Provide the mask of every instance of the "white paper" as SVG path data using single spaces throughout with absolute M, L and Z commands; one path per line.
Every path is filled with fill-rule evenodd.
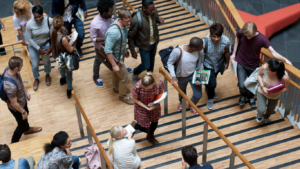
M 130 124 L 126 126 L 125 129 L 126 131 L 127 129 L 128 134 L 124 137 L 128 137 L 129 135 L 129 133 L 134 133 L 136 131 L 131 124 Z
M 231 70 L 236 77 L 237 75 L 237 62 L 235 60 L 231 60 Z
M 82 7 L 78 8 L 78 12 L 76 14 L 77 18 L 78 17 L 83 23 L 85 19 L 84 18 L 84 12 L 82 8 L 80 8 Z
M 71 47 L 76 40 L 78 36 L 78 35 L 77 31 L 75 31 L 71 34 L 73 34 L 69 42 L 69 44 Z
M 168 95 L 168 91 L 165 92 L 161 94 L 163 95 L 158 99 L 153 102 L 152 105 L 157 104 L 164 100 L 167 96 Z

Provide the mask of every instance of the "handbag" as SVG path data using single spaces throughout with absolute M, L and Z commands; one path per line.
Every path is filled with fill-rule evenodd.
M 252 73 L 245 81 L 244 84 L 247 89 L 252 93 L 255 95 L 256 95 L 257 88 L 259 87 L 259 83 L 257 77 L 258 73 L 260 69 L 260 67 L 259 67 L 253 72 Z M 263 73 L 263 79 L 266 76 L 267 72 L 265 69 Z
M 102 43 L 100 48 L 99 51 L 99 55 L 95 56 L 103 63 L 104 63 L 105 66 L 112 71 L 113 71 L 112 66 L 109 60 L 108 59 L 106 54 L 104 50 L 105 46 L 105 45 L 106 44 Z M 116 61 L 117 65 L 120 60 L 122 48 L 123 37 L 122 32 L 119 26 L 120 25 L 114 24 L 112 25 L 116 25 L 119 29 L 121 35 L 121 39 L 120 48 L 119 55 L 118 59 L 114 57 L 115 63 Z

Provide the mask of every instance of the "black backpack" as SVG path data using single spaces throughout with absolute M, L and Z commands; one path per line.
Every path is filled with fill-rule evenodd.
M 135 15 L 136 15 L 138 23 L 138 29 L 141 29 L 143 24 L 141 12 L 142 11 L 138 10 L 134 12 L 131 14 L 132 19 Z
M 4 81 L 8 81 L 12 83 L 18 88 L 17 84 L 11 79 L 7 77 L 4 77 L 4 75 L 8 68 L 7 67 L 2 75 L 0 75 L 0 97 L 4 102 L 8 102 L 9 100 L 9 98 L 8 98 L 6 93 L 4 89 Z
M 167 62 L 168 62 L 170 55 L 175 48 L 172 46 L 169 47 L 165 49 L 163 49 L 159 51 L 159 55 L 161 56 L 161 60 L 165 69 L 169 72 L 170 72 L 168 68 Z M 181 48 L 177 47 L 179 46 L 177 44 L 176 48 L 179 48 L 180 52 L 180 55 L 179 59 L 175 62 L 177 63 L 174 63 L 175 71 L 176 73 L 176 70 L 180 60 L 181 60 L 182 55 L 182 51 Z

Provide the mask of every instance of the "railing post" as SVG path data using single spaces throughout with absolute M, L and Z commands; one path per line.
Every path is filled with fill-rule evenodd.
M 79 109 L 76 103 L 75 104 L 76 110 L 78 122 L 80 133 L 81 137 L 84 137 L 84 133 L 82 121 L 81 114 Z
M 168 94 L 164 100 L 164 115 L 167 115 L 168 113 Z M 168 91 L 168 81 L 164 76 L 164 92 Z
M 229 169 L 234 169 L 235 158 L 235 154 L 232 150 L 232 152 L 230 156 L 230 160 Z
M 204 123 L 203 134 L 203 143 L 202 158 L 202 163 L 205 163 L 207 160 L 207 146 L 208 132 L 208 124 L 206 123 Z
M 182 137 L 185 137 L 186 135 L 186 100 L 184 99 L 182 99 Z
M 89 126 L 86 126 L 87 130 L 88 141 L 90 146 L 94 145 L 93 144 L 92 135 L 88 127 Z
M 114 20 L 118 19 L 117 18 L 116 7 L 116 0 L 114 0 L 114 5 L 113 9 L 114 13 Z
M 294 90 L 294 86 L 292 85 L 291 84 L 287 94 L 287 99 L 285 108 L 285 112 L 283 118 L 287 117 L 290 113 L 293 99 Z M 296 77 L 292 75 L 290 76 L 292 76 L 291 79 L 292 81 L 296 81 Z
M 106 169 L 106 162 L 101 152 L 100 153 L 101 165 L 101 169 Z

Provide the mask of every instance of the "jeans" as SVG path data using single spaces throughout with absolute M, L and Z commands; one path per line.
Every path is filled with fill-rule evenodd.
M 5 48 L 0 48 L 0 54 L 4 54 L 6 53 L 2 53 L 5 52 Z M 0 31 L 0 45 L 3 45 L 2 36 Z
M 256 68 L 248 68 L 243 66 L 238 63 L 237 64 L 237 73 L 238 81 L 238 85 L 240 92 L 240 93 L 243 97 L 247 97 L 249 99 L 254 98 L 254 94 L 247 89 L 244 84 L 245 80 L 254 72 Z
M 18 125 L 15 130 L 12 137 L 11 143 L 19 142 L 19 141 L 21 137 L 24 132 L 29 130 L 30 126 L 29 128 L 28 118 L 24 120 L 23 119 L 21 112 L 15 111 L 10 109 L 8 110 L 12 113 L 16 120 Z M 27 106 L 27 102 L 24 107 L 24 109 L 27 113 L 27 116 L 29 116 L 29 111 Z
M 140 130 L 140 131 L 151 134 L 155 134 L 154 133 L 158 125 L 158 122 L 152 122 L 151 121 L 150 128 L 142 127 L 137 123 L 136 125 L 136 129 Z
M 72 89 L 72 85 L 73 77 L 72 79 L 73 73 L 74 72 L 67 70 L 69 69 L 65 68 L 60 67 L 60 72 L 61 78 L 66 78 L 67 84 L 67 90 L 72 90 L 73 88 Z
M 93 78 L 97 79 L 101 76 L 99 74 L 100 70 L 100 66 L 102 62 L 99 60 L 97 56 L 99 55 L 100 55 L 99 50 L 100 49 L 95 48 L 96 55 L 97 55 L 95 58 L 93 68 Z
M 193 91 L 193 95 L 191 99 L 192 102 L 196 105 L 198 103 L 202 96 L 202 85 L 196 85 L 192 83 L 193 75 L 193 74 L 187 77 L 178 77 L 178 86 L 186 95 L 186 89 L 189 82 L 191 86 Z M 179 94 L 179 101 L 182 102 L 183 97 Z
M 217 76 L 219 72 L 219 69 L 216 73 L 214 69 L 210 69 L 204 66 L 205 71 L 206 70 L 210 70 L 210 76 L 209 81 L 207 85 L 205 85 L 207 91 L 208 99 L 213 99 L 215 94 L 215 89 L 217 85 Z
M 265 112 L 264 119 L 268 119 L 270 116 L 274 111 L 278 102 L 278 99 L 269 99 L 266 97 L 261 93 L 257 91 L 257 107 L 258 117 L 259 115 L 260 119 Z M 268 100 L 268 105 L 266 105 L 266 103 Z
M 31 61 L 32 70 L 34 78 L 36 79 L 40 77 L 39 71 L 39 67 L 40 55 L 44 63 L 44 71 L 47 75 L 48 74 L 51 72 L 51 68 L 50 57 L 49 55 L 41 55 L 40 54 L 38 50 L 37 50 L 33 47 L 30 45 L 28 45 Z M 50 43 L 49 42 L 39 48 L 43 49 L 46 49 L 50 47 Z
M 148 51 L 147 51 L 140 49 L 139 48 L 141 59 L 141 64 L 133 70 L 133 74 L 136 75 L 138 75 L 145 70 L 147 70 L 149 72 L 153 72 L 154 67 L 155 57 L 157 49 L 157 45 L 155 42 L 154 44 L 149 46 Z
M 112 71 L 112 84 L 113 88 L 115 88 L 119 89 L 119 95 L 122 96 L 126 96 L 127 94 L 127 86 L 129 82 L 129 74 L 126 67 L 124 63 L 124 60 L 120 60 L 119 64 L 118 62 L 119 70 L 118 72 Z
M 64 26 L 68 31 L 70 35 L 72 32 L 72 24 L 74 24 L 74 26 L 78 34 L 77 43 L 76 42 L 76 47 L 80 49 L 83 44 L 84 37 L 85 35 L 83 22 L 77 17 L 76 17 L 70 22 L 64 22 Z
M 79 161 L 79 157 L 77 156 L 71 156 L 73 157 L 73 161 L 72 168 L 75 169 L 79 169 L 79 164 L 80 166 Z

